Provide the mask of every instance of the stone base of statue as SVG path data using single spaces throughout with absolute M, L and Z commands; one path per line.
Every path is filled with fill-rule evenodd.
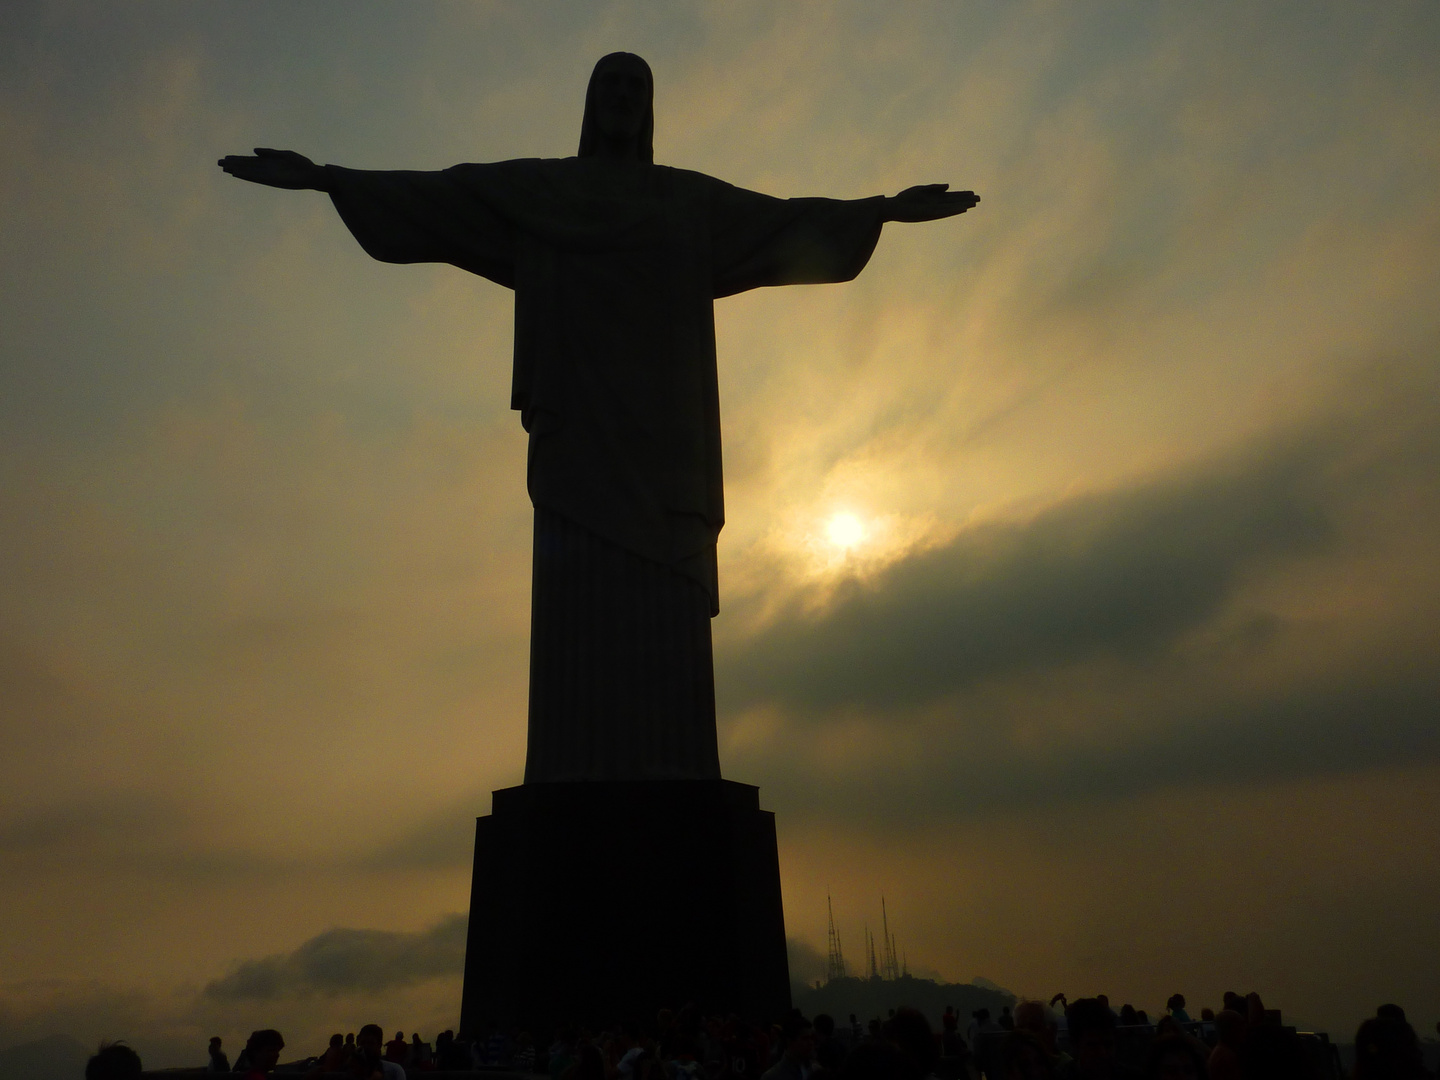
M 757 787 L 717 779 L 533 783 L 494 792 L 492 814 L 478 819 L 461 1016 L 461 1036 L 474 1037 L 492 1024 L 541 1031 L 560 1025 L 597 1025 L 630 1019 L 650 1025 L 659 1009 L 694 1002 L 703 1012 L 778 1018 L 791 1006 L 774 814 L 760 810 Z

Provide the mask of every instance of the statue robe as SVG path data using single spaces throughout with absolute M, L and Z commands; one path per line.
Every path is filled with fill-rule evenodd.
M 709 619 L 719 610 L 715 544 L 724 519 L 713 300 L 756 287 L 851 280 L 867 263 L 881 230 L 880 200 L 776 199 L 685 170 L 594 157 L 459 165 L 440 172 L 375 172 L 326 167 L 334 207 L 368 254 L 387 263 L 447 262 L 516 291 L 512 402 L 530 439 L 526 482 L 536 513 L 529 743 L 525 781 L 718 777 Z

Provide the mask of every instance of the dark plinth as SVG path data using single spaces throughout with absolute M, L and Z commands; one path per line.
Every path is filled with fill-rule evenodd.
M 562 1023 L 605 1023 L 629 1018 L 649 1022 L 659 1008 L 694 1002 L 706 1011 L 777 1017 L 790 1007 L 790 998 L 774 815 L 759 808 L 758 788 L 720 779 L 529 784 L 494 792 L 492 815 L 478 819 L 460 1034 L 471 1037 L 492 1023 L 540 1028 Z

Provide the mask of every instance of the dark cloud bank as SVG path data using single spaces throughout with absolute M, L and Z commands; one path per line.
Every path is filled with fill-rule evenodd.
M 875 581 L 851 584 L 821 618 L 811 620 L 795 613 L 721 659 L 731 709 L 769 700 L 799 710 L 824 710 L 847 705 L 886 709 L 922 704 L 994 677 L 1111 654 L 1140 659 L 1156 655 L 1171 642 L 1218 611 L 1244 572 L 1266 559 L 1316 548 L 1328 538 L 1331 524 L 1314 488 L 1314 449 L 1258 466 L 1173 480 L 1136 490 L 1086 496 L 1056 507 L 1028 522 L 969 530 L 949 545 L 901 562 Z
M 468 916 L 461 914 L 449 915 L 425 930 L 411 933 L 363 929 L 331 929 L 308 940 L 292 951 L 241 963 L 234 971 L 204 987 L 204 996 L 217 1001 L 270 1000 L 313 994 L 335 995 L 384 991 L 430 979 L 463 973 Z
M 931 812 L 970 815 L 1073 800 L 1111 800 L 1166 787 L 1270 780 L 1429 760 L 1440 756 L 1440 677 L 1423 656 L 1350 657 L 1321 678 L 1232 679 L 1231 672 L 1261 655 L 1292 656 L 1305 647 L 1297 629 L 1276 614 L 1236 603 L 1246 588 L 1305 560 L 1344 568 L 1345 523 L 1358 499 L 1397 495 L 1424 513 L 1435 502 L 1425 475 L 1434 458 L 1433 436 L 1383 454 L 1384 492 L 1354 434 L 1332 430 L 1126 490 L 1077 497 L 1025 521 L 969 529 L 948 545 L 900 562 L 874 580 L 849 584 L 818 616 L 797 609 L 716 657 L 724 715 L 768 707 L 782 718 L 778 741 L 726 764 L 730 771 L 765 785 L 777 808 L 879 822 Z M 808 740 L 838 718 L 848 718 L 878 734 L 875 767 L 829 775 L 807 751 Z M 1085 736 L 1014 737 L 1017 721 L 1054 687 Z M 923 728 L 920 754 L 907 736 Z

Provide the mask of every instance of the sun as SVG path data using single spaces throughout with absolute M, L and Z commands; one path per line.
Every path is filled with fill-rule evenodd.
M 855 547 L 865 539 L 866 530 L 859 518 L 852 513 L 842 512 L 832 516 L 827 524 L 826 534 L 831 543 L 837 547 L 846 550 Z

